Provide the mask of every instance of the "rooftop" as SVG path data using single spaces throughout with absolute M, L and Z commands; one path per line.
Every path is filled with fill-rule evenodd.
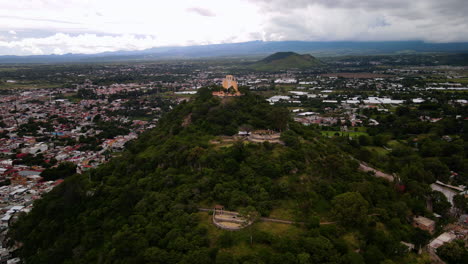
M 413 219 L 414 221 L 426 226 L 434 225 L 435 223 L 436 222 L 428 218 L 422 216 L 418 216 Z
M 432 241 L 431 242 L 429 245 L 430 248 L 432 248 L 436 249 L 446 243 L 449 242 L 453 241 L 456 237 L 456 235 L 451 233 L 445 232 Z

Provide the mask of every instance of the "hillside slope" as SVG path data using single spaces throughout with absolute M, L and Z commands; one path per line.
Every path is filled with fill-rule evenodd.
M 420 204 L 410 196 L 401 197 L 388 182 L 358 171 L 358 163 L 314 130 L 292 122 L 286 109 L 271 106 L 261 98 L 244 91 L 247 95 L 236 98 L 222 99 L 212 97 L 210 89 L 202 88 L 193 102 L 181 104 L 161 120 L 157 128 L 140 136 L 123 155 L 102 166 L 83 175 L 74 175 L 35 203 L 32 212 L 20 218 L 10 231 L 10 237 L 23 245 L 16 253 L 28 263 L 281 263 L 375 263 L 388 259 L 401 263 L 410 263 L 414 257 L 406 254 L 400 240 L 421 244 L 423 235 L 406 222 L 412 204 Z M 304 222 L 304 225 L 289 225 L 277 223 L 257 223 L 246 229 L 236 232 L 222 231 L 213 226 L 207 213 L 198 212 L 197 207 L 209 207 L 220 203 L 231 211 L 251 207 L 262 215 Z M 285 144 L 233 142 L 220 144 L 209 143 L 218 136 L 235 134 L 240 126 L 282 131 L 281 139 Z M 319 221 L 337 221 L 337 224 L 319 225 Z
M 263 71 L 274 71 L 292 69 L 304 69 L 318 67 L 324 65 L 321 61 L 310 55 L 306 54 L 301 55 L 293 52 L 277 52 L 251 65 L 251 68 L 256 70 Z

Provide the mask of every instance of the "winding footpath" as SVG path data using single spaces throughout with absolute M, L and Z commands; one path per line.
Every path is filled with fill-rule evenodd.
M 394 180 L 394 176 L 391 175 L 383 172 L 371 167 L 366 163 L 361 161 L 359 169 L 362 171 L 367 172 L 374 172 L 375 176 L 383 178 L 391 182 L 395 181 Z
M 262 217 L 258 220 L 265 222 L 281 223 L 284 224 L 298 224 L 302 225 L 306 223 L 302 222 L 299 222 L 288 220 L 279 219 L 266 217 Z M 213 210 L 214 209 L 206 208 L 198 208 L 199 211 L 204 212 L 212 212 Z M 328 222 L 320 222 L 320 225 L 325 225 L 334 224 L 337 222 L 330 222 L 326 221 Z M 236 213 L 234 212 L 228 212 L 231 213 Z

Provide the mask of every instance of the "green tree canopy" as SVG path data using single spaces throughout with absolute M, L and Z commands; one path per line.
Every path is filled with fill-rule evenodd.
M 456 240 L 450 243 L 446 243 L 437 249 L 437 254 L 444 260 L 449 264 L 464 264 L 468 263 L 468 250 L 465 245 L 465 242 L 462 240 Z
M 332 212 L 335 218 L 343 224 L 342 225 L 355 227 L 364 225 L 367 221 L 367 217 L 369 205 L 367 201 L 363 198 L 361 194 L 356 192 L 348 192 L 335 196 L 332 201 L 333 208 Z

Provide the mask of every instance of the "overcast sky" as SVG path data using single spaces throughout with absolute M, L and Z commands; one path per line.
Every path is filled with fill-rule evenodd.
M 0 55 L 60 54 L 69 53 L 94 53 L 121 50 L 139 50 L 159 46 L 225 43 L 258 40 L 272 41 L 287 40 L 330 41 L 350 40 L 354 41 L 419 40 L 430 42 L 468 42 L 468 0 L 257 0 L 68 0 L 0 0 Z

